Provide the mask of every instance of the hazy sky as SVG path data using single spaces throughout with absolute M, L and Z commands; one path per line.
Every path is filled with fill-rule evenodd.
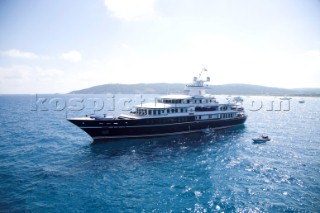
M 198 74 L 204 66 L 207 69 L 213 84 L 242 83 L 289 88 L 302 87 L 320 87 L 320 0 L 314 0 L 53 0 L 0 0 L 0 93 L 61 93 L 107 83 L 139 83 L 168 82 L 189 83 L 194 75 Z

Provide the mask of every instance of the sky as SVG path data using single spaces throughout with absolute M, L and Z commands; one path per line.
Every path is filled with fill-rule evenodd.
M 109 83 L 122 83 L 126 84 L 143 83 L 189 83 L 204 67 L 208 70 L 205 74 L 211 77 L 211 84 L 217 85 L 234 83 L 259 85 L 284 88 L 320 88 L 320 0 L 113 0 L 0 0 L 0 94 L 66 93 L 71 91 Z

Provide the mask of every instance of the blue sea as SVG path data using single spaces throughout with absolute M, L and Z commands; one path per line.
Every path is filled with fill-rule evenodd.
M 281 104 L 279 98 L 270 96 L 244 96 L 244 106 L 249 117 L 245 125 L 233 128 L 195 134 L 148 139 L 123 140 L 114 142 L 92 143 L 92 139 L 77 127 L 67 121 L 66 117 L 90 114 L 115 114 L 128 109 L 130 104 L 146 99 L 134 95 L 134 101 L 128 101 L 133 97 L 129 95 L 104 96 L 76 95 L 0 95 L 0 116 L 1 120 L 0 139 L 0 212 L 320 212 L 320 98 L 304 98 L 305 103 L 299 103 L 296 97 Z M 254 144 L 251 139 L 262 134 L 268 134 L 272 140 L 263 144 Z M 224 100 L 226 96 L 218 96 L 219 100 Z M 150 94 L 147 98 L 155 97 Z

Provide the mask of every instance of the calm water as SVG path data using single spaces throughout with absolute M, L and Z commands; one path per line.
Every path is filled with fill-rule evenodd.
M 42 106 L 33 112 L 36 97 L 26 95 L 4 96 L 0 97 L 0 116 L 1 120 L 0 139 L 0 212 L 167 212 L 214 212 L 221 211 L 228 212 L 269 211 L 320 212 L 320 98 L 305 98 L 305 104 L 298 104 L 298 98 L 291 99 L 289 111 L 279 110 L 279 99 L 272 97 L 244 97 L 249 117 L 245 125 L 241 127 L 217 131 L 213 133 L 199 133 L 186 136 L 182 136 L 92 144 L 91 139 L 82 131 L 65 120 L 66 110 L 55 111 L 53 100 L 50 107 Z M 252 144 L 251 138 L 266 132 L 273 140 L 264 144 Z M 69 112 L 68 117 L 92 110 L 88 105 L 82 112 Z M 59 97 L 68 100 L 77 96 L 57 95 L 49 98 Z M 251 100 L 264 105 L 257 111 L 257 106 L 251 106 Z M 270 109 L 274 100 L 274 110 Z M 122 104 L 116 101 L 116 107 Z

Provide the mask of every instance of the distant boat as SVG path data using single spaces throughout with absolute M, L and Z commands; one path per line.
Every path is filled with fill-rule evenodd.
M 284 97 L 280 98 L 280 100 L 291 100 L 293 98 L 287 97 Z
M 272 140 L 267 136 L 262 135 L 256 138 L 254 138 L 252 139 L 254 143 L 262 143 Z
M 305 100 L 299 100 L 299 103 L 305 103 Z

